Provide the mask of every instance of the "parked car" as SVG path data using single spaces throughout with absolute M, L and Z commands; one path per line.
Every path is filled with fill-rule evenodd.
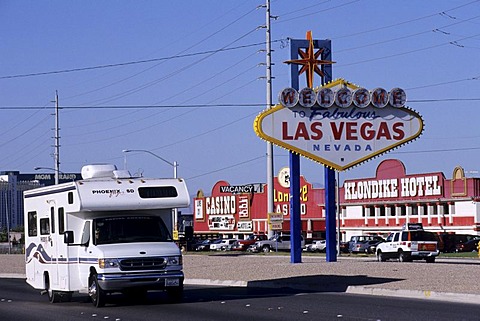
M 457 244 L 456 247 L 456 252 L 474 252 L 478 251 L 478 244 L 480 240 L 480 239 L 472 239 L 466 242 Z
M 363 245 L 364 251 L 365 253 L 370 254 L 374 254 L 376 253 L 376 249 L 379 244 L 383 242 L 384 241 L 373 240 L 372 240 L 365 242 L 365 244 Z
M 304 250 L 308 252 L 325 252 L 326 248 L 326 240 L 317 240 L 315 241 L 314 241 L 310 244 L 306 245 Z
M 268 239 L 267 235 L 261 234 L 256 235 L 254 234 L 249 236 L 246 239 L 242 240 L 238 240 L 233 244 L 231 249 L 235 251 L 246 251 L 249 247 L 249 246 L 254 244 L 257 241 L 266 240 Z
M 231 251 L 233 247 L 237 240 L 238 239 L 230 239 L 232 240 L 228 240 L 228 244 L 224 245 L 222 245 L 220 250 L 223 251 Z
M 352 253 L 365 253 L 365 243 L 368 241 L 375 241 L 379 242 L 384 240 L 382 237 L 374 235 L 354 235 L 356 236 L 352 236 L 349 242 L 349 252 Z
M 343 253 L 349 253 L 349 242 L 340 242 L 340 252 Z
M 443 250 L 443 252 L 458 252 L 457 248 L 463 246 L 460 246 L 460 245 L 469 241 L 474 240 L 480 238 L 480 236 L 476 235 L 462 234 L 443 234 L 439 236 L 444 245 Z
M 236 240 L 237 239 L 219 239 L 217 240 L 216 240 L 210 244 L 210 249 L 211 251 L 215 251 L 226 250 L 228 246 L 232 245 Z
M 409 223 L 402 231 L 392 232 L 387 238 L 385 242 L 379 244 L 376 249 L 376 257 L 379 262 L 383 262 L 389 259 L 397 259 L 401 262 L 409 262 L 413 260 L 420 260 L 424 259 L 428 263 L 434 263 L 436 258 L 439 254 L 437 239 L 436 234 L 432 232 L 424 231 L 421 223 Z
M 209 239 L 205 239 L 200 241 L 193 246 L 193 249 L 196 251 L 206 251 L 210 250 L 210 243 L 213 241 Z
M 267 253 L 271 251 L 280 250 L 291 250 L 291 242 L 290 235 L 276 235 L 267 240 L 258 241 L 249 247 L 249 251 L 254 252 L 259 252 L 261 251 Z M 301 248 L 303 248 L 305 244 L 304 238 L 301 235 Z

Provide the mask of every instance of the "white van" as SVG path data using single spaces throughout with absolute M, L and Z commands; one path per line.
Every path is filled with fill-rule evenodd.
M 172 239 L 172 209 L 188 207 L 190 200 L 185 181 L 181 179 L 151 179 L 140 177 L 131 177 L 127 171 L 118 171 L 114 165 L 90 165 L 82 167 L 82 180 L 24 191 L 26 280 L 31 286 L 48 294 L 49 302 L 68 301 L 74 292 L 87 293 L 96 307 L 104 306 L 108 294 L 114 292 L 123 292 L 134 298 L 143 297 L 148 289 L 164 289 L 172 299 L 178 300 L 182 297 L 184 275 L 182 269 L 182 257 L 179 249 Z

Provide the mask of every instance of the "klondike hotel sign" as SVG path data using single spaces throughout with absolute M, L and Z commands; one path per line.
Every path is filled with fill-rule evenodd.
M 354 200 L 379 199 L 392 198 L 407 197 L 438 196 L 442 195 L 442 189 L 440 177 L 436 175 L 411 177 L 376 180 L 369 180 L 353 182 L 344 182 L 344 196 L 345 200 Z

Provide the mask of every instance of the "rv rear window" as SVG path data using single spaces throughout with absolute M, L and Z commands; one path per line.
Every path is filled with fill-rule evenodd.
M 163 186 L 159 187 L 141 187 L 138 189 L 140 197 L 143 198 L 160 198 L 177 197 L 178 195 L 176 188 L 173 186 Z

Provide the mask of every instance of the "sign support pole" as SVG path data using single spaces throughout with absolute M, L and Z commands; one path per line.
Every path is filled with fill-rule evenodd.
M 300 156 L 290 151 L 290 195 L 293 195 L 290 199 L 290 224 L 291 244 L 290 263 L 301 263 L 301 250 L 302 252 L 301 243 L 301 233 L 302 225 L 301 227 L 300 206 Z
M 289 154 L 290 180 L 290 235 L 291 239 L 290 262 L 293 263 L 301 263 L 301 256 L 302 252 L 301 245 L 301 231 L 300 196 L 300 155 L 290 151 Z M 298 55 L 298 48 L 304 47 L 308 46 L 308 41 L 304 40 L 295 40 L 291 39 L 291 59 L 296 59 Z M 298 66 L 291 64 L 291 87 L 297 90 L 299 89 L 299 77 Z
M 301 234 L 300 201 L 300 155 L 290 152 L 290 193 L 291 197 L 290 204 L 291 259 L 291 263 L 301 263 Z M 327 262 L 334 262 L 337 260 L 336 247 L 336 216 L 335 193 L 335 171 L 331 168 L 324 166 L 325 184 L 325 199 L 326 221 L 326 236 L 327 246 L 326 250 L 327 254 L 326 259 Z M 314 48 L 323 48 L 322 59 L 331 61 L 331 40 L 313 40 Z M 291 39 L 290 53 L 291 59 L 297 59 L 299 48 L 308 48 L 310 44 L 308 40 Z M 291 63 L 291 87 L 297 90 L 299 89 L 299 73 L 297 65 Z M 332 68 L 331 64 L 326 64 L 321 66 L 324 75 L 322 80 L 323 84 L 332 81 Z
M 326 230 L 326 262 L 337 262 L 336 239 L 337 241 L 336 232 L 336 205 L 335 194 L 336 190 L 335 185 L 335 169 L 325 166 L 324 169 L 325 191 Z M 322 40 L 320 46 L 325 48 L 323 54 L 325 55 L 321 58 L 332 61 L 331 46 L 331 40 Z M 328 65 L 322 65 L 322 70 L 324 74 L 323 80 L 324 84 L 332 81 L 332 64 Z
M 325 176 L 325 191 L 326 229 L 326 262 L 337 262 L 336 237 L 336 215 L 335 192 L 335 171 L 330 168 L 325 166 L 324 174 Z

